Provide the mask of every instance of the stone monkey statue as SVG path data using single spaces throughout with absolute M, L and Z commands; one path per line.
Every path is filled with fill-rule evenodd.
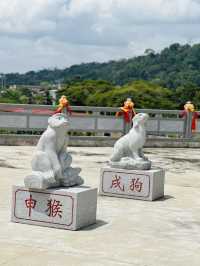
M 81 185 L 84 181 L 79 175 L 81 168 L 71 168 L 72 159 L 71 155 L 67 151 L 68 140 L 66 136 L 67 131 L 69 126 L 69 123 L 66 115 L 62 113 L 58 113 L 51 116 L 48 120 L 48 128 L 44 132 L 40 138 L 36 148 L 36 152 L 33 157 L 32 162 L 32 173 L 25 178 L 24 182 L 26 187 L 30 188 L 43 189 L 54 187 L 65 186 Z

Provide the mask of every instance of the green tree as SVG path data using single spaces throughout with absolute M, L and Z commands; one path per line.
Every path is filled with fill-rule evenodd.
M 23 95 L 19 97 L 19 99 L 20 103 L 24 104 L 28 104 L 29 100 L 29 97 L 25 96 L 27 95 Z

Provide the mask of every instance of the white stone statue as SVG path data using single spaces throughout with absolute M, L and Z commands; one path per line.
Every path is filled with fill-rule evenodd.
M 122 137 L 116 142 L 114 146 L 114 150 L 110 160 L 109 163 L 110 166 L 115 168 L 130 169 L 149 170 L 151 167 L 151 162 L 145 157 L 144 156 L 142 150 L 144 144 L 146 140 L 146 123 L 148 119 L 148 114 L 142 113 L 138 113 L 140 114 L 136 114 L 132 120 L 133 124 L 132 127 L 128 133 Z
M 68 143 L 68 139 L 66 135 L 68 128 L 69 123 L 66 115 L 62 113 L 59 113 L 52 116 L 48 119 L 48 128 L 44 132 L 40 138 L 36 148 L 36 152 L 32 160 L 32 173 L 24 179 L 25 186 L 29 188 L 44 189 L 62 186 L 66 187 L 83 184 L 83 179 L 79 175 L 81 168 L 71 168 L 72 159 L 71 155 L 66 150 Z

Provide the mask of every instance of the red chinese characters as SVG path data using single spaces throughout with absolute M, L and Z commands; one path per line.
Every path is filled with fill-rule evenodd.
M 121 184 L 121 177 L 116 175 L 115 176 L 112 181 L 111 187 L 109 188 L 118 188 L 122 191 L 126 190 L 124 189 L 124 185 Z
M 141 181 L 138 181 L 141 179 L 137 178 L 133 178 L 131 181 L 131 182 L 129 187 L 131 191 L 141 192 L 143 184 Z
M 34 198 L 33 200 L 31 193 L 29 198 L 25 200 L 25 204 L 29 211 L 28 212 L 28 216 L 31 217 L 31 213 L 32 209 L 34 209 L 36 205 L 37 202 Z
M 62 209 L 61 211 L 62 203 L 61 205 L 60 201 L 53 199 L 49 199 L 47 205 L 48 207 L 46 211 L 47 212 L 49 217 L 57 217 L 57 216 L 61 218 L 62 218 Z
M 132 178 L 128 180 L 128 183 L 125 179 L 123 183 L 123 178 L 121 178 L 121 176 L 116 175 L 112 178 L 112 182 L 110 188 L 118 189 L 123 192 L 127 193 L 134 192 L 138 192 L 138 193 L 142 192 L 143 188 L 143 183 L 140 178 Z

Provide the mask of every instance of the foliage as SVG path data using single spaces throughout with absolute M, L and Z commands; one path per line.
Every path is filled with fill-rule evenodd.
M 26 104 L 31 103 L 36 104 L 45 104 L 46 99 L 45 95 L 37 93 L 34 93 L 27 89 L 23 87 L 18 88 L 18 87 L 14 88 L 11 88 L 7 89 L 0 94 L 0 102 L 3 103 L 7 103 Z
M 107 92 L 108 91 L 113 89 L 114 87 L 112 84 L 106 81 L 100 81 L 102 80 L 96 81 L 91 80 L 88 80 L 80 82 L 80 81 L 67 84 L 65 88 L 59 91 L 58 98 L 62 95 L 66 95 L 71 105 L 98 105 L 98 99 L 97 99 L 92 98 L 92 100 L 90 100 L 91 95 L 96 95 L 97 97 L 98 98 L 98 94 Z
M 178 105 L 178 108 L 183 108 L 183 107 L 186 102 L 187 101 L 191 100 L 195 106 L 195 108 L 199 110 L 200 108 L 200 88 L 197 87 L 193 84 L 186 84 L 185 86 L 181 86 L 176 89 L 172 97 L 173 101 L 177 101 Z
M 16 90 L 11 89 L 7 89 L 7 90 L 2 93 L 1 92 L 0 102 L 5 103 L 20 103 L 20 97 L 22 96 L 21 92 L 20 92 Z
M 137 108 L 161 108 L 172 109 L 176 107 L 176 105 L 173 101 L 172 96 L 173 94 L 171 90 L 162 87 L 156 84 L 144 81 L 138 81 L 132 82 L 121 87 L 117 86 L 114 87 L 113 85 L 107 82 L 103 81 L 90 81 L 75 82 L 70 85 L 68 84 L 61 92 L 60 90 L 60 95 L 65 94 L 72 105 L 78 105 L 101 106 L 121 106 L 127 97 L 131 97 L 135 103 Z
M 96 62 L 77 65 L 72 66 L 63 70 L 55 69 L 52 70 L 46 69 L 39 71 L 30 71 L 24 74 L 15 73 L 7 74 L 6 79 L 7 84 L 28 84 L 37 85 L 41 84 L 49 87 L 54 83 L 65 82 L 65 87 L 59 92 L 59 96 L 65 94 L 68 98 L 71 105 L 117 106 L 120 106 L 127 97 L 131 97 L 136 104 L 136 108 L 182 108 L 185 102 L 189 100 L 193 101 L 197 108 L 200 108 L 200 44 L 190 45 L 182 45 L 175 43 L 158 53 L 151 49 L 146 49 L 145 54 L 137 57 L 104 63 L 96 63 Z M 26 103 L 28 99 L 32 103 L 46 103 L 45 95 L 32 95 L 30 90 L 24 89 L 14 91 L 8 90 L 0 95 L 0 102 L 21 103 Z
M 22 95 L 22 97 L 21 95 L 19 99 L 20 103 L 24 104 L 28 104 L 29 100 L 29 99 L 26 95 Z
M 46 69 L 38 71 L 30 71 L 24 74 L 15 73 L 7 74 L 6 79 L 8 85 L 15 84 L 30 84 L 35 85 L 56 83 L 65 81 L 66 84 L 73 81 L 92 80 L 105 80 L 117 85 L 123 85 L 129 82 L 137 80 L 146 80 L 155 82 L 160 85 L 170 88 L 175 88 L 183 86 L 188 83 L 191 83 L 200 88 L 200 44 L 196 44 L 192 46 L 188 45 L 181 45 L 176 43 L 164 49 L 159 53 L 155 53 L 155 51 L 151 49 L 146 49 L 145 54 L 142 56 L 116 61 L 112 61 L 105 63 L 87 63 L 78 65 L 74 65 L 68 68 L 61 70 L 57 69 L 49 70 L 51 69 Z

